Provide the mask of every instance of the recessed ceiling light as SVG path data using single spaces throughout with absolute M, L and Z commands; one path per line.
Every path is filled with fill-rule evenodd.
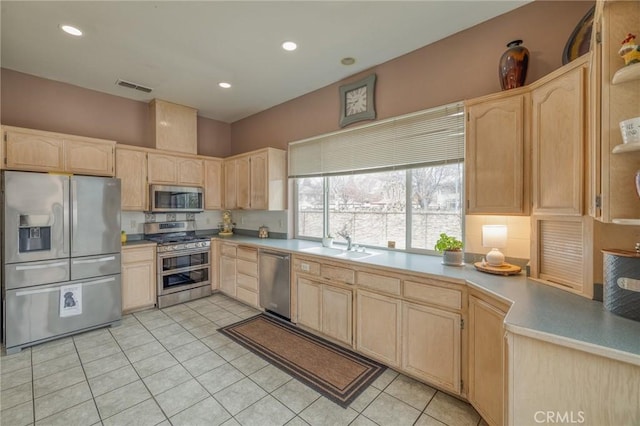
M 61 25 L 60 28 L 65 32 L 68 34 L 75 36 L 82 36 L 82 34 L 83 34 L 81 30 L 75 27 L 68 25 Z
M 224 88 L 230 88 L 231 86 L 231 84 L 227 82 L 222 82 L 218 83 L 219 87 Z
M 289 51 L 293 51 L 297 49 L 297 44 L 294 42 L 290 41 L 286 41 L 282 44 L 282 48 L 285 50 Z
M 355 59 L 351 57 L 346 57 L 341 59 L 341 63 L 344 65 L 352 65 L 355 63 Z

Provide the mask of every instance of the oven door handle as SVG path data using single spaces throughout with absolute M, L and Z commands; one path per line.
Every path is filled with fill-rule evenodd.
M 158 263 L 158 276 L 172 275 L 187 272 L 191 272 L 200 270 L 205 269 L 209 269 L 211 265 L 209 264 L 199 265 L 173 269 L 167 270 L 162 270 L 162 264 Z
M 210 253 L 210 248 L 202 249 L 201 247 L 196 249 L 179 250 L 168 252 L 158 252 L 156 256 L 160 259 L 189 255 L 205 253 Z

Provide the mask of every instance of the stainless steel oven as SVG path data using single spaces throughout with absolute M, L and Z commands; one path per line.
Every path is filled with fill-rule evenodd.
M 157 304 L 160 308 L 211 295 L 211 279 L 210 238 L 200 238 L 195 235 L 195 226 L 193 221 L 183 221 L 181 222 L 166 222 L 145 224 L 145 234 L 147 239 L 158 242 L 157 251 Z

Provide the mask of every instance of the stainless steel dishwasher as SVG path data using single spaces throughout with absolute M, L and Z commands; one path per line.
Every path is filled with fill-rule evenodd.
M 259 284 L 260 306 L 266 310 L 285 318 L 290 319 L 290 260 L 290 254 L 261 249 L 259 251 Z

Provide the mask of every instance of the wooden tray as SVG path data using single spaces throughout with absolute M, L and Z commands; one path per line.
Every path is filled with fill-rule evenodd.
M 518 266 L 506 263 L 498 267 L 487 264 L 483 265 L 482 262 L 477 262 L 473 264 L 477 270 L 488 273 L 507 276 L 508 275 L 512 275 L 521 273 L 522 268 Z

